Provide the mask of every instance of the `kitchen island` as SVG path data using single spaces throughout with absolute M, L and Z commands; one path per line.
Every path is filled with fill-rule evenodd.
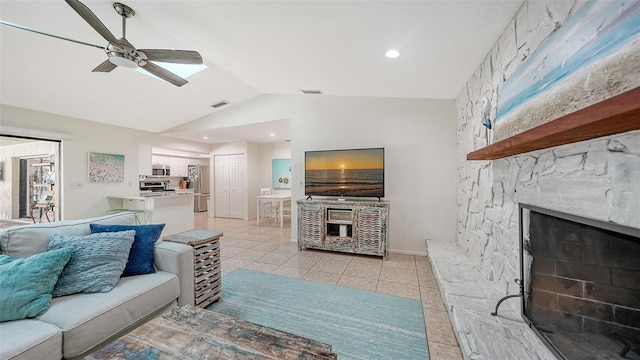
M 109 206 L 108 212 L 123 211 L 130 210 L 136 212 L 138 222 L 144 224 L 155 224 L 164 223 L 165 225 L 161 236 L 169 235 L 194 229 L 194 195 L 200 195 L 192 192 L 156 192 L 139 196 L 111 196 L 107 197 Z

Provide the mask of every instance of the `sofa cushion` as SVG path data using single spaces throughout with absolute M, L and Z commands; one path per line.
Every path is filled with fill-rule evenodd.
M 61 274 L 52 292 L 53 297 L 68 295 L 82 292 L 86 293 L 103 292 L 108 292 L 116 285 L 125 267 L 131 246 L 135 236 L 135 231 L 130 230 L 118 232 L 89 234 L 85 236 L 53 235 L 49 241 L 49 250 L 71 247 L 74 249 L 71 258 Z
M 27 258 L 18 259 L 5 255 L 0 255 L 0 322 L 34 317 L 42 314 L 47 311 L 52 297 L 51 293 L 63 269 L 71 257 L 74 248 L 64 247 L 56 250 L 34 255 Z
M 151 274 L 121 278 L 117 286 L 107 293 L 78 294 L 56 298 L 52 300 L 49 311 L 38 319 L 55 325 L 63 331 L 63 353 L 65 358 L 71 358 L 83 355 L 106 341 L 110 341 L 139 325 L 142 318 L 148 321 L 150 315 L 157 315 L 159 310 L 165 309 L 174 303 L 179 294 L 179 285 L 177 276 L 167 272 L 160 271 Z
M 161 234 L 165 224 L 128 225 L 112 225 L 90 224 L 91 233 L 110 232 L 115 232 L 127 230 L 135 230 L 135 237 L 128 259 L 125 269 L 122 275 L 129 276 L 155 273 L 154 258 L 154 247 Z
M 89 223 L 106 224 L 135 224 L 135 214 L 127 212 L 98 217 L 79 220 L 67 220 L 58 222 L 33 224 L 23 226 L 11 227 L 6 229 L 0 230 L 0 254 L 5 254 L 13 257 L 20 258 L 26 257 L 47 251 L 50 237 L 55 234 L 74 235 L 78 236 L 90 234 Z
M 28 319 L 0 323 L 0 359 L 13 360 L 58 360 L 62 358 L 62 331 L 57 327 L 51 324 L 36 320 Z

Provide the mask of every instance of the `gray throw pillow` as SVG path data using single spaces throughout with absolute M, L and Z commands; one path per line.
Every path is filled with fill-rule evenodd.
M 135 237 L 135 231 L 130 230 L 118 232 L 99 233 L 83 236 L 52 235 L 49 242 L 49 250 L 60 249 L 66 247 L 74 247 L 71 258 L 61 274 L 52 292 L 52 296 L 56 297 L 78 293 L 86 293 L 109 292 L 118 282 L 127 262 L 130 249 Z

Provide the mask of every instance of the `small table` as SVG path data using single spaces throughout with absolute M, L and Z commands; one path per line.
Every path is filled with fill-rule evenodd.
M 275 193 L 277 194 L 265 195 L 257 196 L 257 225 L 260 225 L 260 218 L 261 209 L 260 205 L 261 201 L 270 200 L 279 201 L 279 209 L 280 227 L 283 227 L 284 209 L 284 201 L 291 201 L 291 195 L 287 194 Z
M 218 313 L 190 306 L 185 306 L 174 309 L 169 313 L 144 324 L 123 337 L 84 358 L 86 360 L 119 359 L 248 359 L 337 359 L 337 354 L 331 352 L 331 345 L 323 343 Z
M 221 268 L 219 240 L 223 233 L 214 231 L 202 230 L 193 230 L 165 236 L 162 240 L 185 244 L 193 247 L 194 269 L 194 305 L 204 308 L 221 297 L 222 286 L 221 281 Z

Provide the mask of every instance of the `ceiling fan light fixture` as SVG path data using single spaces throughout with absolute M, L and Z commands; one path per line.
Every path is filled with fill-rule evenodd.
M 109 61 L 114 64 L 118 66 L 121 66 L 129 68 L 137 68 L 138 64 L 133 57 L 131 57 L 125 54 L 113 52 L 109 52 Z

